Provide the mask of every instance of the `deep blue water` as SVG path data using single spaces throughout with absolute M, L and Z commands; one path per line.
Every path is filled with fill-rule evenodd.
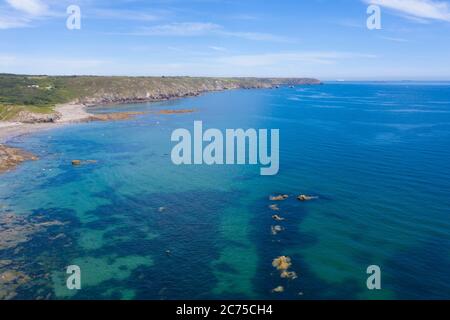
M 31 151 L 40 156 L 40 161 L 26 163 L 14 171 L 0 177 L 0 204 L 7 210 L 33 217 L 37 215 L 67 223 L 37 234 L 18 250 L 0 251 L 0 259 L 12 258 L 33 281 L 18 290 L 18 298 L 31 299 L 49 294 L 51 298 L 186 299 L 244 298 L 283 299 L 433 299 L 450 299 L 450 85 L 410 83 L 333 83 L 320 86 L 285 88 L 274 90 L 242 90 L 212 93 L 199 97 L 159 103 L 96 108 L 96 112 L 127 111 L 152 111 L 160 109 L 197 109 L 193 114 L 167 115 L 147 114 L 128 121 L 78 124 L 15 139 L 9 143 Z M 205 128 L 280 128 L 280 173 L 275 176 L 259 176 L 259 166 L 174 166 L 170 159 L 172 131 L 177 128 L 192 129 L 194 120 L 202 120 Z M 281 279 L 271 260 L 281 255 L 292 257 L 292 268 L 300 276 L 294 280 Z M 82 290 L 74 292 L 65 288 L 65 266 L 78 264 L 82 271 Z M 366 286 L 366 267 L 377 264 L 382 270 L 382 291 L 369 291 Z M 285 221 L 277 223 L 271 218 L 269 195 L 289 194 L 291 198 L 278 204 Z M 319 195 L 319 200 L 306 203 L 295 200 L 298 194 Z M 71 159 L 94 159 L 99 163 L 73 167 Z M 280 224 L 286 229 L 275 236 L 271 234 L 271 225 Z M 272 293 L 272 289 L 280 285 L 285 288 L 285 293 Z

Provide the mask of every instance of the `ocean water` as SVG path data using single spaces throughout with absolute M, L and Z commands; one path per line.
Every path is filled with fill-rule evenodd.
M 9 143 L 34 152 L 40 161 L 25 163 L 16 170 L 0 177 L 0 214 L 10 211 L 32 218 L 37 217 L 64 222 L 36 234 L 13 250 L 0 250 L 0 259 L 13 259 L 16 268 L 30 277 L 30 281 L 18 289 L 16 298 L 31 299 L 42 297 L 54 299 L 343 299 L 450 299 L 450 83 L 328 83 L 322 86 L 303 86 L 273 90 L 242 90 L 211 93 L 199 97 L 156 103 L 95 108 L 95 112 L 128 111 L 153 111 L 163 109 L 196 109 L 196 113 L 172 115 L 146 114 L 127 121 L 78 124 L 14 139 Z M 174 166 L 170 159 L 172 131 L 177 128 L 192 129 L 194 120 L 202 120 L 205 128 L 280 128 L 280 173 L 275 176 L 259 176 L 259 166 Z M 282 279 L 271 261 L 281 255 L 289 256 L 298 279 Z M 70 265 L 80 265 L 82 289 L 73 291 L 66 289 L 66 267 Z M 369 265 L 380 265 L 382 290 L 368 291 L 366 270 Z M 274 222 L 269 195 L 290 194 L 290 199 L 278 203 L 284 222 Z M 304 203 L 295 199 L 298 194 L 318 195 L 320 199 Z M 71 159 L 91 159 L 99 162 L 76 167 L 71 165 Z M 271 227 L 278 224 L 285 229 L 277 235 L 271 235 Z M 273 293 L 272 289 L 282 285 L 284 293 Z

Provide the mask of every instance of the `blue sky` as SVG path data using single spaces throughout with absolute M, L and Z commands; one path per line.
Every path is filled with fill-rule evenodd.
M 325 80 L 343 79 L 348 80 L 450 80 L 450 2 L 437 0 L 206 0 L 96 0 L 0 0 L 0 72 L 35 74 L 153 75 L 228 76 L 298 76 L 316 77 Z M 382 30 L 370 30 L 366 27 L 367 7 L 371 2 L 381 8 Z M 67 7 L 73 4 L 81 8 L 81 30 L 66 29 Z

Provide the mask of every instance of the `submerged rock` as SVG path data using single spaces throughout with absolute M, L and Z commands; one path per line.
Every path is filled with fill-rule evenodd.
M 271 291 L 275 293 L 280 293 L 284 292 L 284 288 L 283 286 L 279 286 L 275 288 Z
M 319 199 L 317 198 L 319 197 L 315 196 L 301 195 L 297 197 L 298 200 L 303 201 L 310 201 L 315 199 Z
M 16 290 L 21 286 L 26 283 L 30 281 L 30 277 L 23 273 L 15 270 L 8 270 L 0 273 L 0 300 L 6 300 L 13 299 L 17 294 Z
M 272 204 L 274 205 L 270 205 L 269 208 L 274 211 L 279 211 L 280 210 L 277 204 Z
M 0 251 L 8 249 L 12 249 L 16 247 L 20 244 L 29 241 L 32 234 L 42 231 L 49 227 L 58 225 L 62 225 L 62 223 L 58 221 L 46 221 L 44 222 L 32 221 L 26 217 L 14 214 L 15 213 L 2 213 L 0 216 Z
M 195 109 L 178 109 L 173 110 L 162 110 L 158 111 L 158 114 L 170 115 L 173 114 L 180 114 L 191 113 L 195 112 Z
M 280 232 L 284 230 L 284 228 L 278 225 L 274 226 L 271 226 L 271 231 L 272 235 L 276 235 Z
M 287 195 L 279 195 L 277 196 L 270 196 L 270 201 L 283 201 L 287 199 L 288 198 L 290 197 Z
M 272 218 L 273 220 L 278 221 L 283 221 L 286 219 L 284 218 L 283 218 L 277 215 L 273 215 Z
M 6 267 L 12 264 L 14 262 L 11 260 L 0 260 L 0 268 Z

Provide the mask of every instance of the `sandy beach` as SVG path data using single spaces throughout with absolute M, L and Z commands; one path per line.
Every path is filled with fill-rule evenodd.
M 82 104 L 70 103 L 69 103 L 56 106 L 55 111 L 61 115 L 57 121 L 48 123 L 35 123 L 37 124 L 14 122 L 0 121 L 0 143 L 5 143 L 12 138 L 32 133 L 38 131 L 51 129 L 69 123 L 73 123 L 85 121 L 93 115 L 86 111 L 86 106 Z

